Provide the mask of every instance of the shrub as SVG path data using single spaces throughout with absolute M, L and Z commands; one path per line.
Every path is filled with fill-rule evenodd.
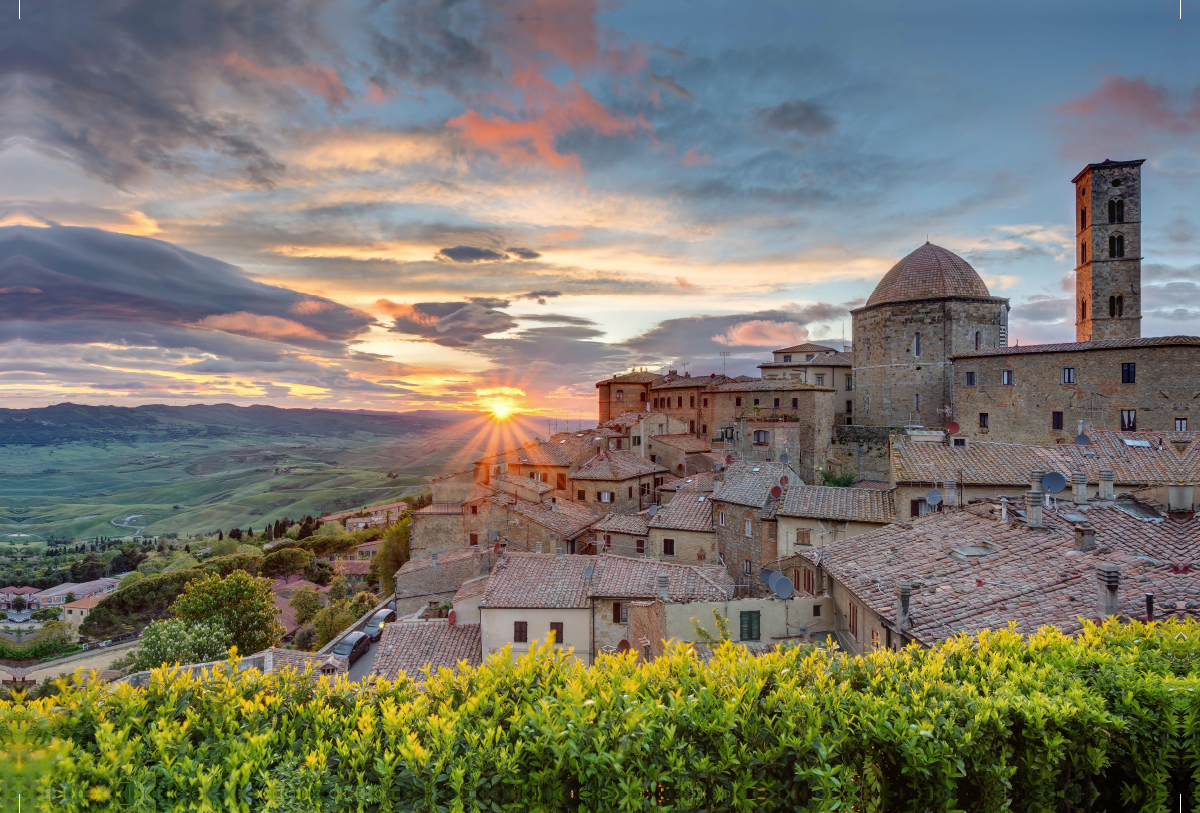
M 121 589 L 104 597 L 89 613 L 80 625 L 79 631 L 82 637 L 96 640 L 143 628 L 151 622 L 168 616 L 172 604 L 188 582 L 204 575 L 200 569 L 191 569 L 176 572 L 144 577 L 127 586 L 124 585 L 132 576 L 123 579 Z
M 215 623 L 227 630 L 239 651 L 249 654 L 274 646 L 283 632 L 283 628 L 275 618 L 274 598 L 269 580 L 254 577 L 239 569 L 223 578 L 215 574 L 189 582 L 172 606 L 172 612 L 175 617 L 193 624 Z
M 0 741 L 6 793 L 23 792 L 44 810 L 91 811 L 108 799 L 130 809 L 329 810 L 485 810 L 926 811 L 1176 810 L 1184 793 L 1195 806 L 1200 772 L 1200 626 L 1193 622 L 1122 625 L 1113 621 L 1070 638 L 1050 629 L 1025 639 L 1010 630 L 956 638 L 930 650 L 878 651 L 862 658 L 798 645 L 757 657 L 726 641 L 706 663 L 689 647 L 673 646 L 651 663 L 638 664 L 634 653 L 600 656 L 591 668 L 548 646 L 515 661 L 505 648 L 478 668 L 432 675 L 422 690 L 406 677 L 392 683 L 311 682 L 304 674 L 225 670 L 205 677 L 163 672 L 143 688 L 66 685 L 54 699 L 0 701 Z
M 199 565 L 202 572 L 226 576 L 238 570 L 244 571 L 252 575 L 259 575 L 264 557 L 260 554 L 236 553 L 210 559 Z
M 357 620 L 358 616 L 352 615 L 344 601 L 324 608 L 314 617 L 313 622 L 317 635 L 316 648 L 321 648 L 331 641 Z
M 293 644 L 297 650 L 312 651 L 316 650 L 317 633 L 313 624 L 309 623 L 301 626 L 297 629 L 293 637 Z
M 176 619 L 167 619 L 153 622 L 143 632 L 131 664 L 134 670 L 154 669 L 164 665 L 199 663 L 223 659 L 233 644 L 232 636 L 218 623 L 189 623 Z
M 231 537 L 227 538 L 219 538 L 210 545 L 210 552 L 212 556 L 221 557 L 228 556 L 237 552 L 240 543 L 235 539 Z
M 322 609 L 322 599 L 316 591 L 309 589 L 301 589 L 294 592 L 289 600 L 289 606 L 295 611 L 294 618 L 297 624 L 304 625 L 313 619 Z
M 836 473 L 827 470 L 822 473 L 823 479 L 823 485 L 831 487 L 852 487 L 856 480 L 856 474 L 851 471 Z
M 33 611 L 30 616 L 32 620 L 41 621 L 50 621 L 59 619 L 62 614 L 62 610 L 52 607 L 46 607 Z
M 290 547 L 282 550 L 273 551 L 264 557 L 261 568 L 262 575 L 268 578 L 278 578 L 303 573 L 309 565 L 312 559 L 312 554 L 305 550 Z

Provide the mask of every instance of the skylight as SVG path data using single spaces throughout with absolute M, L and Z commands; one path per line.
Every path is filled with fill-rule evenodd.
M 973 545 L 967 545 L 952 548 L 949 552 L 950 557 L 963 562 L 975 560 L 999 552 L 1000 548 L 992 543 L 986 541 Z
M 1130 447 L 1134 447 L 1151 448 L 1152 444 L 1146 440 L 1139 440 L 1123 438 L 1123 442 Z

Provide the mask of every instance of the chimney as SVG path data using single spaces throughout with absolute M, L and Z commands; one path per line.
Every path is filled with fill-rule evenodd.
M 1034 492 L 1042 492 L 1042 486 L 1041 482 L 1045 472 L 1038 470 L 1031 471 L 1029 476 L 1030 490 Z
M 1168 488 L 1169 497 L 1168 499 L 1170 512 L 1181 512 L 1189 514 L 1193 511 L 1194 499 L 1194 486 L 1190 485 L 1170 485 Z
M 556 558 L 561 559 L 563 555 L 563 550 L 562 546 L 556 546 Z
M 1111 563 L 1104 563 L 1097 569 L 1098 589 L 1098 614 L 1101 619 L 1116 616 L 1118 609 L 1118 596 L 1120 576 L 1120 571 L 1118 565 Z
M 902 629 L 908 624 L 910 611 L 911 597 L 911 583 L 907 580 L 899 580 L 897 587 L 897 608 L 896 621 L 898 629 Z
M 542 551 L 542 543 L 540 540 L 535 543 L 535 552 L 541 555 Z
M 1077 471 L 1072 474 L 1072 480 L 1074 488 L 1074 499 L 1076 503 L 1086 503 L 1087 499 L 1087 476 L 1086 472 Z
M 958 507 L 957 486 L 956 482 L 948 482 L 944 484 L 945 490 L 943 505 L 949 507 Z
M 668 597 L 669 577 L 668 573 L 659 573 L 657 576 L 657 587 L 659 599 L 665 603 Z
M 431 556 L 432 567 L 436 568 L 438 564 L 438 553 L 433 553 Z
M 1145 619 L 1148 623 L 1154 620 L 1154 593 L 1145 593 L 1145 601 L 1146 617 Z
M 669 376 L 676 376 L 677 374 L 677 370 L 669 370 Z
M 1113 470 L 1109 469 L 1102 469 L 1099 474 L 1100 498 L 1104 500 L 1113 500 L 1115 497 L 1114 493 L 1115 477 Z
M 1075 549 L 1081 551 L 1089 551 L 1095 549 L 1095 529 L 1089 526 L 1076 526 L 1074 530 L 1075 536 Z
M 1043 527 L 1043 507 L 1045 499 L 1045 495 L 1039 491 L 1030 491 L 1027 496 L 1027 525 L 1031 528 L 1039 528 Z

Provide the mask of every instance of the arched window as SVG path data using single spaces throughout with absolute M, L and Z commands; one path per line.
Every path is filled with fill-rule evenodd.
M 913 347 L 914 357 L 919 357 L 921 353 L 921 334 L 918 332 L 914 334 L 914 338 Z
M 1110 296 L 1109 305 L 1109 310 L 1110 318 L 1116 316 L 1116 296 Z
M 981 332 L 977 331 L 975 333 L 974 340 L 975 350 L 977 351 L 981 349 Z
M 1118 199 L 1116 207 L 1117 223 L 1125 223 L 1124 201 Z
M 1116 235 L 1116 241 L 1117 257 L 1124 257 L 1125 252 L 1124 241 L 1123 235 Z
M 1080 250 L 1081 261 L 1081 265 L 1087 263 L 1087 248 L 1086 243 L 1081 243 Z
M 1123 235 L 1111 235 L 1109 238 L 1109 258 L 1119 258 L 1124 256 L 1124 240 Z
M 1116 296 L 1116 317 L 1123 317 L 1123 296 Z
M 622 401 L 624 397 L 624 393 L 623 390 L 617 390 L 615 396 L 615 400 Z
M 1087 321 L 1087 301 L 1082 299 L 1081 304 L 1081 321 Z
M 1081 207 L 1080 212 L 1080 230 L 1086 230 L 1087 226 L 1087 222 L 1086 207 Z
M 1110 200 L 1108 204 L 1108 219 L 1109 223 L 1123 223 L 1125 220 L 1124 205 L 1124 200 Z

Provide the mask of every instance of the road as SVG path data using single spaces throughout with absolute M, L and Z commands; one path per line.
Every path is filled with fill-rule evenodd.
M 379 645 L 378 641 L 371 643 L 368 652 L 360 657 L 350 668 L 348 676 L 349 680 L 356 682 L 364 682 L 364 678 L 368 677 L 372 674 L 374 666 L 374 662 Z
M 75 670 L 82 668 L 85 673 L 93 669 L 100 671 L 107 669 L 113 661 L 130 653 L 130 647 L 120 647 L 98 651 L 94 656 L 57 665 L 53 664 L 40 668 L 28 674 L 28 678 L 36 679 L 40 683 L 47 677 L 57 678 L 63 673 L 74 674 Z

